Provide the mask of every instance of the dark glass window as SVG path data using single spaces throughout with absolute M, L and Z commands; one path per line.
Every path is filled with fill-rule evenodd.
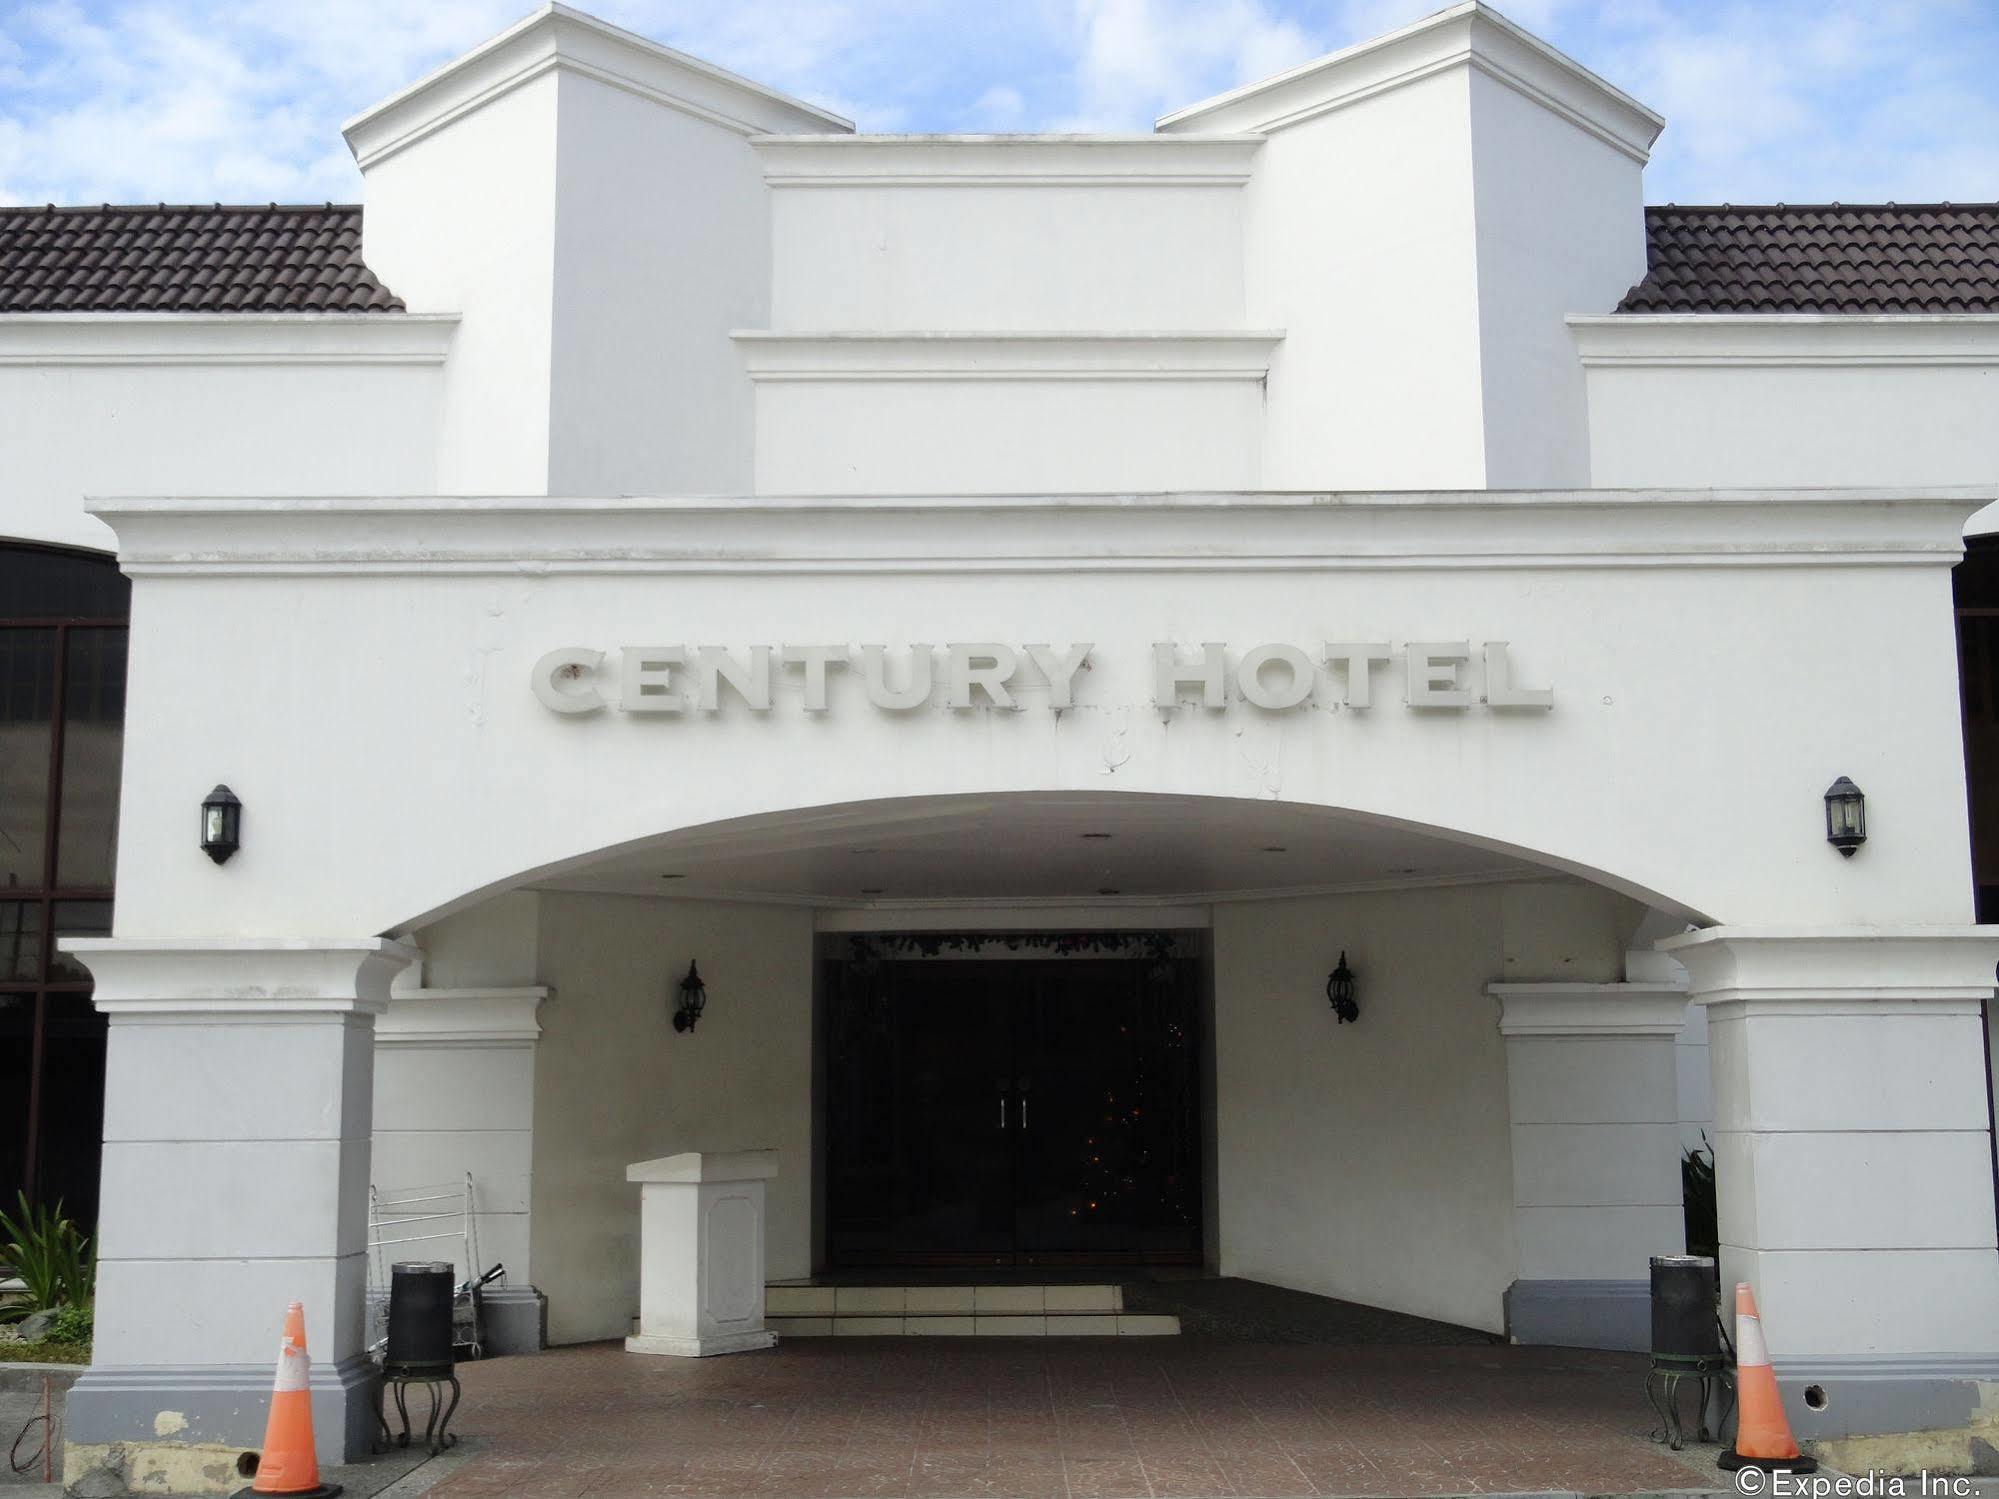
M 0 629 L 0 891 L 42 886 L 50 821 L 49 795 L 54 737 L 54 700 L 57 629 L 32 628 Z
M 91 1004 L 88 970 L 55 949 L 62 936 L 109 934 L 112 908 L 129 612 L 129 583 L 106 557 L 47 548 L 0 545 L 0 1201 L 11 1202 L 17 1189 L 40 1201 L 62 1201 L 71 1217 L 93 1224 L 97 1205 L 106 1026 Z

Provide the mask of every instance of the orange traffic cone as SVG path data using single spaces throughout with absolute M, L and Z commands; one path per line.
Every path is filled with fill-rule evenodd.
M 234 1499 L 255 1495 L 284 1496 L 288 1499 L 331 1499 L 341 1493 L 341 1486 L 320 1483 L 312 1424 L 309 1368 L 302 1303 L 292 1302 L 287 1309 L 275 1376 L 266 1434 L 253 1485 L 239 1492 Z
M 1719 1457 L 1717 1466 L 1729 1472 L 1744 1468 L 1807 1474 L 1817 1471 L 1816 1460 L 1801 1455 L 1784 1414 L 1753 1291 L 1748 1283 L 1737 1283 L 1736 1294 L 1737 1433 L 1734 1446 Z

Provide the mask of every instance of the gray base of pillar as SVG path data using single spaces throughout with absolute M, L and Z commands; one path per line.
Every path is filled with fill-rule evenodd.
M 1999 1475 L 1999 1413 L 1992 1398 L 1999 1389 L 1999 1353 L 1919 1355 L 1887 1358 L 1825 1356 L 1782 1359 L 1776 1371 L 1785 1412 L 1797 1439 L 1844 1471 L 1914 1471 L 1920 1467 L 1939 1472 Z M 1907 1470 L 1897 1464 L 1914 1460 Z
M 89 1367 L 69 1390 L 64 1423 L 64 1486 L 73 1495 L 96 1496 L 129 1493 L 190 1493 L 231 1491 L 247 1484 L 242 1457 L 262 1449 L 273 1380 L 272 1365 Z M 349 1463 L 370 1453 L 375 1431 L 376 1369 L 367 1356 L 358 1354 L 334 1366 L 314 1366 L 310 1378 L 315 1444 L 321 1464 Z
M 1517 1344 L 1590 1348 L 1623 1351 L 1644 1351 L 1650 1347 L 1650 1290 L 1646 1280 L 1516 1280 L 1505 1295 L 1505 1320 L 1509 1340 Z

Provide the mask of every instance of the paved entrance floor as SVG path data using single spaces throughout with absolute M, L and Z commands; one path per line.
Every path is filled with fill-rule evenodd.
M 1712 1446 L 1676 1455 L 1649 1440 L 1641 1357 L 1581 1351 L 1501 1347 L 1272 1345 L 1190 1336 L 1147 1339 L 799 1339 L 765 1352 L 689 1361 L 630 1354 L 608 1343 L 466 1365 L 459 1426 L 477 1445 L 430 1493 L 433 1499 L 505 1495 L 541 1499 L 628 1495 L 846 1499 L 850 1496 L 1001 1496 L 1020 1499 L 1164 1496 L 1412 1495 L 1563 1490 L 1608 1494 L 1717 1487 Z

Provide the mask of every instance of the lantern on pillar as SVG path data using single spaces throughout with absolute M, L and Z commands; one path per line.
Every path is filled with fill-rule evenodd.
M 200 846 L 217 865 L 224 863 L 239 849 L 242 805 L 227 785 L 218 784 L 203 801 Z
M 1867 839 L 1864 795 L 1852 780 L 1842 774 L 1824 793 L 1827 841 L 1848 859 Z

